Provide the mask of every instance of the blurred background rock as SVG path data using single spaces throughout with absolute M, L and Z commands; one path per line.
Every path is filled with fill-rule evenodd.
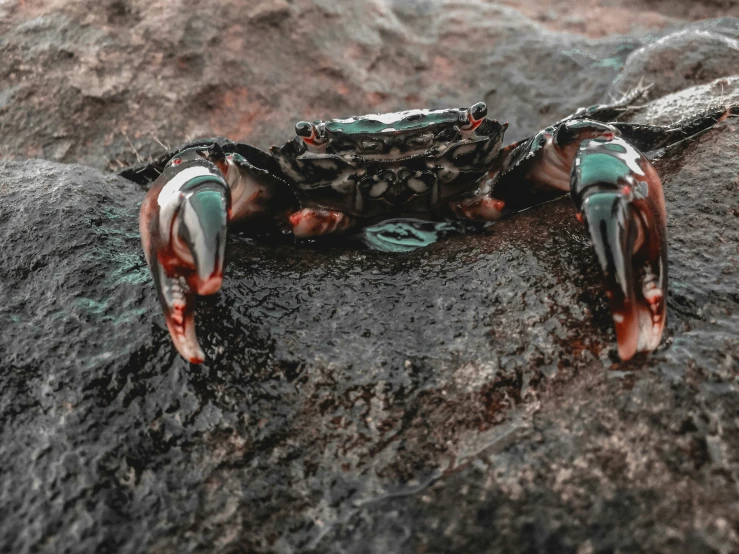
M 54 0 L 6 0 L 0 3 L 0 106 L 0 156 L 16 158 L 34 157 L 111 168 L 161 150 L 160 142 L 171 147 L 193 137 L 223 135 L 265 148 L 289 139 L 296 121 L 423 107 L 465 106 L 481 100 L 488 102 L 491 114 L 511 123 L 510 139 L 520 138 L 585 105 L 606 99 L 606 93 L 632 51 L 696 20 L 739 14 L 736 0 L 691 1 L 625 0 L 571 2 L 560 0 L 494 2 L 478 0 L 345 0 L 235 0 L 211 3 L 189 3 L 164 0 L 85 0 L 78 2 Z M 713 44 L 703 36 L 697 45 L 687 45 L 676 52 L 696 58 L 684 67 L 673 67 L 684 78 L 663 85 L 664 71 L 640 66 L 634 77 L 658 82 L 660 95 L 739 71 L 739 51 L 734 40 Z M 635 85 L 633 79 L 624 79 L 622 89 Z

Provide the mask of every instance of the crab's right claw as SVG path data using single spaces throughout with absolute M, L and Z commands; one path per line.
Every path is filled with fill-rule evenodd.
M 195 295 L 213 294 L 220 289 L 223 277 L 226 230 L 230 205 L 229 189 L 220 170 L 194 150 L 182 153 L 171 161 L 149 191 L 142 205 L 140 215 L 140 231 L 145 254 L 153 277 L 170 335 L 179 353 L 192 363 L 202 363 L 205 357 L 196 337 L 194 317 Z
M 571 194 L 579 209 L 578 218 L 585 223 L 591 237 L 596 254 L 603 273 L 617 336 L 619 358 L 627 361 L 638 352 L 649 352 L 657 347 L 662 337 L 666 312 L 667 268 L 665 215 L 664 199 L 661 182 L 651 163 L 629 143 L 619 138 L 585 140 L 580 144 L 571 176 Z

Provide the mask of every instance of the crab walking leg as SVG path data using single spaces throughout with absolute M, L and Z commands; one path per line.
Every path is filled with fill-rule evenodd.
M 140 231 L 145 255 L 153 277 L 168 329 L 174 344 L 180 354 L 192 363 L 202 363 L 204 355 L 196 337 L 194 318 L 195 294 L 213 294 L 221 288 L 223 276 L 226 229 L 230 208 L 230 196 L 228 186 L 221 171 L 194 151 L 188 151 L 171 160 L 147 194 L 140 211 Z
M 505 202 L 485 194 L 481 194 L 476 196 L 449 203 L 450 210 L 459 218 L 474 221 L 496 221 L 502 218 L 504 214 Z
M 231 202 L 231 209 L 229 215 L 229 222 L 244 220 L 260 216 L 281 214 L 283 207 L 280 202 L 285 203 L 289 198 L 279 198 L 280 188 L 283 184 L 266 170 L 258 168 L 241 155 L 237 153 L 222 155 L 216 153 L 208 158 L 216 164 L 224 176 L 230 190 Z
M 628 141 L 643 152 L 653 151 L 676 143 L 708 130 L 730 117 L 739 115 L 739 104 L 730 105 L 706 110 L 671 126 L 667 127 L 627 123 L 612 123 L 613 128 L 618 129 Z
M 451 211 L 457 218 L 473 221 L 497 221 L 503 217 L 506 204 L 503 200 L 491 196 L 492 185 L 494 182 L 494 177 L 489 176 L 484 178 L 481 185 L 474 196 L 453 201 L 448 204 Z
M 296 238 L 309 238 L 334 233 L 340 233 L 350 228 L 355 224 L 355 220 L 351 215 L 338 211 L 319 208 L 306 208 L 295 212 L 289 216 L 289 223 Z
M 527 177 L 538 184 L 563 190 L 569 190 L 578 211 L 578 218 L 588 230 L 603 274 L 617 336 L 619 357 L 625 361 L 636 353 L 653 351 L 660 342 L 665 322 L 667 279 L 666 216 L 661 180 L 648 159 L 631 144 L 621 138 L 618 130 L 612 126 L 587 120 L 566 122 L 547 136 Z

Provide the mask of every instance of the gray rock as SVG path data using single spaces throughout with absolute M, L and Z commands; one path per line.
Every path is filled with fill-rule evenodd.
M 718 79 L 707 84 L 690 87 L 675 93 L 658 98 L 644 106 L 644 110 L 639 110 L 630 116 L 630 121 L 655 125 L 675 125 L 703 110 L 712 110 L 722 106 L 739 104 L 739 75 Z
M 656 98 L 688 88 L 694 85 L 707 83 L 721 78 L 739 74 L 739 26 L 736 18 L 725 18 L 712 21 L 700 23 L 661 38 L 635 51 L 629 55 L 622 71 L 609 89 L 609 93 L 616 96 L 642 83 L 652 85 L 652 97 Z
M 729 551 L 737 546 L 735 509 L 739 448 L 736 431 L 739 281 L 736 122 L 731 122 L 666 155 L 659 163 L 667 191 L 671 258 L 668 341 L 661 351 L 625 364 L 613 362 L 613 335 L 591 250 L 566 198 L 501 222 L 484 235 L 451 238 L 414 254 L 388 255 L 338 245 L 332 250 L 255 243 L 232 233 L 229 274 L 222 293 L 199 306 L 199 331 L 211 361 L 191 368 L 174 353 L 159 314 L 136 234 L 137 206 L 144 192 L 125 181 L 87 168 L 36 161 L 0 165 L 3 306 L 0 403 L 3 423 L 0 456 L 0 536 L 12 552 L 267 551 L 477 551 L 490 544 L 512 552 L 559 549 Z
M 638 37 L 608 36 L 596 39 L 550 30 L 508 7 L 475 0 L 414 2 L 384 0 L 373 2 L 318 0 L 256 3 L 250 6 L 195 3 L 182 10 L 165 1 L 88 0 L 59 8 L 51 3 L 32 10 L 15 10 L 0 19 L 0 50 L 4 61 L 0 69 L 0 126 L 3 130 L 0 155 L 17 159 L 37 157 L 110 169 L 162 152 L 162 144 L 174 146 L 196 137 L 221 135 L 265 148 L 292 138 L 294 122 L 421 107 L 463 106 L 483 100 L 490 104 L 490 113 L 510 123 L 510 139 L 521 139 L 581 106 L 601 101 L 629 54 L 670 29 Z

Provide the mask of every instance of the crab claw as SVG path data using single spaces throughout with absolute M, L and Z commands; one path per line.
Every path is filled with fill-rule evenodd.
M 226 230 L 230 205 L 229 189 L 220 170 L 212 163 L 201 157 L 197 150 L 183 152 L 171 161 L 149 191 L 142 205 L 140 215 L 140 230 L 144 249 L 171 337 L 179 353 L 192 363 L 201 363 L 205 357 L 196 337 L 194 318 L 195 294 L 213 294 L 221 288 L 223 276 Z
M 665 322 L 667 279 L 666 235 L 664 199 L 661 182 L 651 163 L 629 143 L 620 139 L 596 139 L 585 141 L 580 145 L 572 175 L 571 192 L 580 212 L 577 218 L 584 222 L 589 232 L 603 274 L 617 336 L 619 357 L 628 361 L 635 353 L 653 351 L 660 342 Z

